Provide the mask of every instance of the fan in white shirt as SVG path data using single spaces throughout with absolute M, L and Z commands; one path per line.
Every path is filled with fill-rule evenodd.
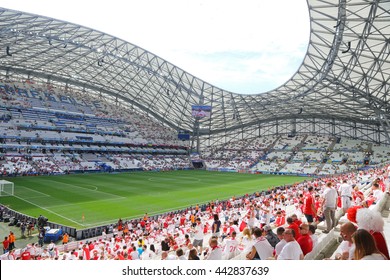
M 238 247 L 239 243 L 236 239 L 236 232 L 234 231 L 231 236 L 229 239 L 229 237 L 224 239 L 224 244 L 222 253 L 223 255 L 223 259 L 228 260 L 232 259 L 233 258 L 239 254 L 240 252 Z
M 214 238 L 211 238 L 209 242 L 209 248 L 205 249 L 207 250 L 207 253 L 204 259 L 207 260 L 222 260 L 222 250 L 220 246 L 218 244 L 218 239 Z
M 293 230 L 289 228 L 287 228 L 284 233 L 284 239 L 287 243 L 283 248 L 277 258 L 277 260 L 302 260 L 304 256 L 300 246 L 298 242 L 295 239 L 295 234 Z

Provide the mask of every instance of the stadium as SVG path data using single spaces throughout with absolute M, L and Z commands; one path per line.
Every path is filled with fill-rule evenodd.
M 131 220 L 137 228 L 146 212 L 150 220 L 157 221 L 162 217 L 187 214 L 199 205 L 201 212 L 209 212 L 214 203 L 224 208 L 231 204 L 232 198 L 249 203 L 251 198 L 261 204 L 275 192 L 307 184 L 317 184 L 346 177 L 364 193 L 367 199 L 372 197 L 372 185 L 378 177 L 383 183 L 384 198 L 373 203 L 372 208 L 388 216 L 388 167 L 390 154 L 389 116 L 390 108 L 388 97 L 390 85 L 390 1 L 308 1 L 310 20 L 310 38 L 302 64 L 289 80 L 274 90 L 253 95 L 228 92 L 204 81 L 145 49 L 105 33 L 72 23 L 0 7 L 0 95 L 0 139 L 1 203 L 5 217 L 20 221 L 28 219 L 36 223 L 42 213 L 51 229 L 61 229 L 79 241 L 100 236 L 107 230 L 112 234 L 118 219 Z M 334 233 L 322 235 L 322 245 L 307 258 L 317 260 L 335 239 Z M 290 211 L 298 203 L 291 197 Z M 296 197 L 307 189 L 297 189 Z

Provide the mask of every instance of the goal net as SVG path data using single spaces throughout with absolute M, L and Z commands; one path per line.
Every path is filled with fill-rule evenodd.
M 13 196 L 14 194 L 14 184 L 15 183 L 4 180 L 0 180 L 0 196 Z

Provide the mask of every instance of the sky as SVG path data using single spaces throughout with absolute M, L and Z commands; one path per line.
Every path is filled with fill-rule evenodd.
M 309 40 L 309 18 L 306 0 L 192 0 L 70 0 L 64 1 L 42 0 L 0 0 L 1 7 L 27 12 L 59 19 L 101 31 L 132 43 L 164 59 L 197 77 L 215 86 L 235 93 L 250 94 L 265 92 L 276 88 L 292 77 L 302 63 Z

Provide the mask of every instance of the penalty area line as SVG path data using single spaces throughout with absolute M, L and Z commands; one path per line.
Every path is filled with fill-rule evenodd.
M 85 226 L 84 225 L 78 222 L 68 218 L 49 209 L 41 206 L 37 204 L 31 202 L 23 198 L 14 195 L 14 197 L 15 197 L 32 205 L 36 206 L 36 207 L 44 210 L 51 213 L 56 215 L 62 218 L 77 224 L 81 226 Z

